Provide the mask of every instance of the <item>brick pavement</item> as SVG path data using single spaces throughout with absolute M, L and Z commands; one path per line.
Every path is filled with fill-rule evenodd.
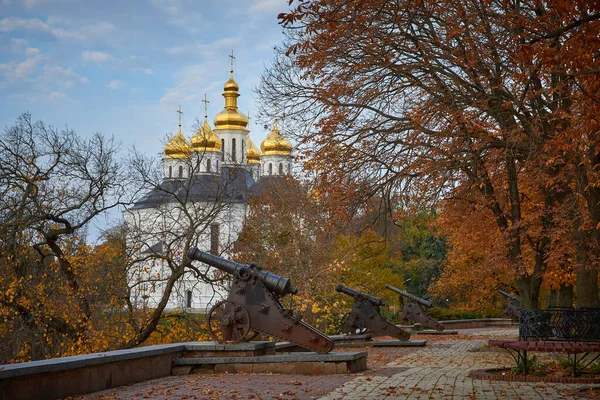
M 369 371 L 353 375 L 318 376 L 263 374 L 234 374 L 175 376 L 100 392 L 77 398 L 86 400 L 115 399 L 154 399 L 158 400 L 177 399 L 316 399 L 326 400 L 349 399 L 485 399 L 594 399 L 580 390 L 600 385 L 563 384 L 536 382 L 512 382 L 477 380 L 466 377 L 471 370 L 493 368 L 511 365 L 513 361 L 506 353 L 495 350 L 490 351 L 484 347 L 489 338 L 508 338 L 516 336 L 516 329 L 497 328 L 477 330 L 461 330 L 458 337 L 422 337 L 428 340 L 427 346 L 421 348 L 389 349 L 369 349 Z
M 355 399 L 367 400 L 387 398 L 402 399 L 520 399 L 524 400 L 537 399 L 575 399 L 598 398 L 586 395 L 581 389 L 599 386 L 575 384 L 562 384 L 538 382 L 512 382 L 477 380 L 472 379 L 467 376 L 471 370 L 496 368 L 510 365 L 514 363 L 506 353 L 484 348 L 488 338 L 516 337 L 516 329 L 500 329 L 495 331 L 487 330 L 462 330 L 461 334 L 473 335 L 472 337 L 455 340 L 449 338 L 433 342 L 429 342 L 427 346 L 413 353 L 402 356 L 396 360 L 388 363 L 384 368 L 393 368 L 398 366 L 411 367 L 392 376 L 361 376 L 341 386 L 332 392 L 320 398 L 320 400 Z

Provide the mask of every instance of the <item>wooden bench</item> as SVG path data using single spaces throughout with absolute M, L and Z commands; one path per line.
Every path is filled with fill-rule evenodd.
M 519 332 L 519 340 L 488 340 L 488 346 L 499 347 L 508 351 L 517 363 L 523 365 L 524 375 L 528 374 L 528 352 L 552 352 L 573 355 L 572 371 L 574 376 L 578 376 L 590 365 L 600 357 L 600 309 L 588 309 L 556 308 L 547 310 L 522 310 L 520 315 Z

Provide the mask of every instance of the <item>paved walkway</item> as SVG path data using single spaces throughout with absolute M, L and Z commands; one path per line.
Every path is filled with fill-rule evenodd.
M 493 368 L 511 365 L 513 361 L 507 354 L 484 348 L 489 338 L 507 338 L 516 337 L 517 329 L 497 329 L 461 330 L 457 336 L 427 336 L 428 345 L 420 348 L 390 349 L 369 349 L 368 363 L 370 370 L 363 373 L 352 375 L 322 376 L 241 374 L 197 375 L 170 377 L 86 395 L 84 399 L 208 399 L 317 399 L 326 400 L 349 399 L 510 399 L 599 399 L 600 385 L 514 382 L 475 380 L 466 376 L 471 370 Z M 589 391 L 594 387 L 596 396 Z
M 445 339 L 431 343 L 416 352 L 399 358 L 387 364 L 387 369 L 399 366 L 410 366 L 412 368 L 390 376 L 358 377 L 338 388 L 329 394 L 320 398 L 324 400 L 345 399 L 374 399 L 389 398 L 412 399 L 555 399 L 594 398 L 585 394 L 585 389 L 595 385 L 560 384 L 539 382 L 532 383 L 477 380 L 466 377 L 472 369 L 488 369 L 511 365 L 512 360 L 507 354 L 496 351 L 490 351 L 484 347 L 488 338 L 514 337 L 517 331 L 504 329 L 496 331 L 485 330 L 478 332 L 474 330 L 460 332 L 472 334 L 474 339 L 451 340 Z

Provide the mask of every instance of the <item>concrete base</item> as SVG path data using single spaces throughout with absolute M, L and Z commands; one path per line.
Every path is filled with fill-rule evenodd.
M 274 342 L 266 341 L 254 341 L 250 342 L 245 342 L 234 344 L 222 344 L 215 342 L 196 342 L 186 343 L 184 357 L 189 358 L 222 357 L 224 356 L 233 357 L 243 357 L 267 355 L 276 353 L 276 345 Z
M 369 344 L 374 347 L 422 347 L 426 345 L 427 340 L 410 340 L 406 341 L 394 340 L 381 340 L 377 341 L 373 341 Z
M 354 373 L 363 371 L 367 369 L 366 352 L 340 352 L 321 354 L 304 352 L 298 353 L 271 355 L 247 357 L 216 357 L 194 358 L 180 358 L 174 360 L 173 366 L 177 373 L 185 373 L 182 367 L 191 367 L 190 373 L 240 373 L 268 373 L 322 375 Z

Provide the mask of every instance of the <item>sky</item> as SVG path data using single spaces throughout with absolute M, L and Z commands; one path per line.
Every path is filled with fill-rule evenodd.
M 208 101 L 208 115 L 211 126 L 215 115 L 224 108 L 223 87 L 228 78 L 232 51 L 234 56 L 234 77 L 240 86 L 239 109 L 251 117 L 249 126 L 251 139 L 258 146 L 269 132 L 254 117 L 257 106 L 253 91 L 260 81 L 260 75 L 273 57 L 273 47 L 283 39 L 276 15 L 288 9 L 288 0 L 0 0 L 0 129 L 13 125 L 20 114 L 29 111 L 34 119 L 59 127 L 68 126 L 84 137 L 99 132 L 107 136 L 113 135 L 125 150 L 133 147 L 150 156 L 159 155 L 164 148 L 166 136 L 176 134 L 178 121 L 178 106 L 182 108 L 182 132 L 189 137 L 193 136 L 192 126 L 197 118 L 202 120 L 204 115 L 204 95 Z
M 284 39 L 276 15 L 288 9 L 288 0 L 0 0 L 0 130 L 13 125 L 20 114 L 30 111 L 33 119 L 61 128 L 67 126 L 85 138 L 99 132 L 109 137 L 114 135 L 124 153 L 133 148 L 151 157 L 162 157 L 166 140 L 177 132 L 179 105 L 182 111 L 182 131 L 188 137 L 192 137 L 195 120 L 204 118 L 204 95 L 208 101 L 208 116 L 211 127 L 215 116 L 224 108 L 223 87 L 228 78 L 232 51 L 234 56 L 234 77 L 240 87 L 239 110 L 250 115 L 250 137 L 258 147 L 270 131 L 255 119 L 257 104 L 252 92 L 260 80 L 260 75 L 273 58 L 273 47 Z M 121 214 L 115 210 L 97 218 L 90 227 L 88 237 L 96 241 L 101 230 L 114 224 Z

